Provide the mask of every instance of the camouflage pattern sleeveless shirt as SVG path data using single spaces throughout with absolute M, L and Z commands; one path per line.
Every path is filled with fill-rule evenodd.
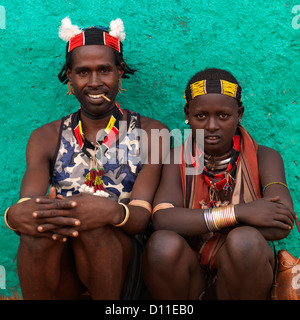
M 115 201 L 121 201 L 125 204 L 129 202 L 132 189 L 138 174 L 142 167 L 140 155 L 140 143 L 138 130 L 141 126 L 140 121 L 140 114 L 126 110 L 127 112 L 127 121 L 122 121 L 119 133 L 119 137 L 105 154 L 105 162 L 103 162 L 104 171 L 103 182 L 105 189 Z M 56 189 L 57 193 L 66 196 L 77 194 L 80 187 L 85 182 L 85 177 L 90 169 L 90 158 L 83 152 L 78 143 L 74 133 L 74 129 L 78 123 L 79 115 L 80 110 L 63 118 L 56 153 L 51 170 L 51 183 Z M 90 143 L 85 145 L 91 155 L 94 151 L 94 146 Z

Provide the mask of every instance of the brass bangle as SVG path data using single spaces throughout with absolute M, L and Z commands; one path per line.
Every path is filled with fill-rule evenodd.
M 8 217 L 8 212 L 10 208 L 11 207 L 8 207 L 5 212 L 4 215 L 4 220 L 5 224 L 7 227 L 8 228 L 13 231 L 16 232 L 17 232 L 17 229 L 11 227 L 8 222 L 7 215 Z M 24 198 L 26 197 L 19 199 L 17 203 L 18 204 L 23 202 L 26 201 L 30 200 L 31 198 L 28 197 Z
M 133 200 L 132 200 L 127 204 L 129 205 L 142 207 L 144 208 L 151 213 L 152 213 L 152 208 L 151 204 L 148 201 L 135 199 Z
M 10 208 L 11 207 L 8 207 L 5 212 L 4 215 L 4 221 L 6 226 L 11 230 L 15 232 L 18 230 L 16 229 L 11 227 L 8 223 L 7 218 L 8 212 Z
M 27 197 L 26 198 L 22 198 L 18 200 L 17 204 L 22 203 L 22 202 L 30 200 L 32 198 Z
M 165 203 L 160 203 L 156 205 L 153 209 L 153 210 L 152 214 L 154 215 L 158 210 L 162 210 L 170 208 L 174 208 L 174 205 L 171 203 L 163 202 Z
M 130 212 L 128 207 L 124 204 L 120 202 L 118 203 L 123 206 L 125 209 L 125 217 L 123 221 L 119 224 L 115 224 L 112 226 L 116 227 L 120 227 L 124 226 L 127 222 L 129 218 Z
M 214 208 L 211 211 L 213 221 L 215 226 L 218 232 L 220 229 L 227 228 L 233 226 L 237 224 L 237 222 L 235 214 L 234 205 L 230 205 L 222 207 Z

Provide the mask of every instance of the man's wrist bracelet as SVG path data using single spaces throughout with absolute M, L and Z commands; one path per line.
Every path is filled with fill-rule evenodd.
M 6 226 L 11 230 L 15 232 L 17 232 L 17 229 L 11 227 L 8 222 L 8 212 L 10 208 L 11 207 L 8 207 L 5 212 L 4 215 L 4 221 Z M 32 198 L 25 197 L 27 198 L 22 198 L 18 200 L 17 204 L 18 204 L 31 199 Z
M 18 204 L 23 202 L 26 201 L 30 200 L 31 198 L 28 197 L 24 198 L 26 197 L 19 199 L 17 203 Z
M 124 226 L 127 222 L 129 218 L 130 214 L 129 208 L 124 204 L 120 202 L 118 203 L 123 206 L 125 209 L 125 216 L 123 221 L 119 224 L 115 224 L 112 226 L 116 227 L 120 227 Z
M 11 230 L 15 232 L 18 230 L 16 229 L 11 227 L 8 223 L 7 217 L 9 209 L 11 208 L 9 207 L 8 207 L 5 212 L 4 215 L 4 221 L 6 226 Z

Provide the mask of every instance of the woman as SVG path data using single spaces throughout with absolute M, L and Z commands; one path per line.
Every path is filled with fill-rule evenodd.
M 203 298 L 236 299 L 267 299 L 272 284 L 274 275 L 274 256 L 268 241 L 281 239 L 287 236 L 293 227 L 295 216 L 291 197 L 286 184 L 283 162 L 279 154 L 270 148 L 257 144 L 240 124 L 245 110 L 241 101 L 241 88 L 235 78 L 227 71 L 216 69 L 206 69 L 192 77 L 186 88 L 185 118 L 192 131 L 191 137 L 186 140 L 180 152 L 173 151 L 171 158 L 176 154 L 183 155 L 181 165 L 179 161 L 164 166 L 161 182 L 155 197 L 153 213 L 153 226 L 156 231 L 148 241 L 144 255 L 144 277 L 150 291 L 155 299 L 194 299 Z M 202 173 L 197 171 L 202 153 L 195 141 L 197 129 L 202 129 L 204 134 L 204 169 Z M 193 154 L 185 156 L 189 139 L 193 140 Z M 190 175 L 191 164 L 194 168 L 196 174 Z

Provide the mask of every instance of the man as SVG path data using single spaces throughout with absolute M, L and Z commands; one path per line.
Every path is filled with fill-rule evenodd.
M 150 217 L 152 201 L 160 178 L 161 166 L 161 156 L 158 164 L 143 163 L 142 159 L 151 159 L 151 144 L 150 133 L 151 129 L 161 129 L 166 127 L 157 121 L 127 110 L 122 110 L 115 100 L 120 89 L 121 79 L 136 71 L 129 68 L 123 60 L 121 41 L 125 39 L 124 26 L 120 19 L 111 22 L 110 31 L 102 27 L 94 27 L 82 30 L 72 24 L 67 17 L 62 22 L 60 37 L 67 42 L 66 64 L 59 76 L 61 82 L 68 83 L 69 94 L 74 94 L 80 103 L 80 110 L 64 118 L 45 125 L 35 130 L 29 138 L 26 155 L 27 159 L 27 167 L 22 182 L 19 202 L 6 210 L 5 219 L 8 227 L 20 234 L 20 244 L 18 252 L 18 270 L 23 299 L 77 299 L 86 289 L 93 299 L 103 299 L 138 298 L 140 291 L 141 243 L 136 235 L 141 235 L 146 230 Z M 145 131 L 149 139 L 142 140 L 137 136 L 140 128 Z M 48 196 L 46 196 L 49 185 L 49 171 L 52 184 Z

